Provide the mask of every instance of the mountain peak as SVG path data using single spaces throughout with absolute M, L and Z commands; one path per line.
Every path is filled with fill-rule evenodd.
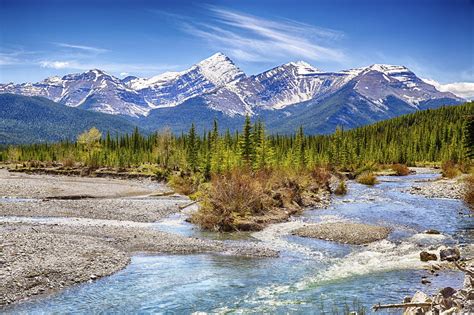
M 323 72 L 319 69 L 314 67 L 308 63 L 304 61 L 298 61 L 294 62 L 291 62 L 284 65 L 294 67 L 297 71 L 298 74 L 301 75 L 317 73 Z
M 203 63 L 220 62 L 231 62 L 233 63 L 231 59 L 223 53 L 222 52 L 218 52 L 205 59 L 200 62 L 199 63 L 199 64 Z
M 217 86 L 221 86 L 232 81 L 245 77 L 245 75 L 234 63 L 231 59 L 224 54 L 219 52 L 203 60 L 196 65 L 201 71 L 204 76 L 210 81 Z
M 389 73 L 405 72 L 410 70 L 407 67 L 398 65 L 380 64 L 374 64 L 368 67 L 367 68 L 367 69 L 384 73 Z

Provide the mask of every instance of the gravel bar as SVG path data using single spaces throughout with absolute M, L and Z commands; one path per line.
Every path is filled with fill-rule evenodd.
M 367 244 L 373 242 L 384 239 L 390 234 L 391 228 L 358 223 L 336 222 L 334 223 L 324 223 L 308 225 L 297 229 L 293 231 L 293 235 L 320 239 L 338 242 L 339 243 L 357 245 Z

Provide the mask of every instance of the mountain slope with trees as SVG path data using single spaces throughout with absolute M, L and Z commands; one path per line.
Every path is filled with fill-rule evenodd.
M 54 102 L 42 97 L 32 97 L 10 94 L 0 94 L 0 144 L 19 143 L 27 143 L 54 142 L 67 139 L 73 140 L 82 132 L 92 127 L 96 127 L 101 130 L 107 130 L 113 134 L 117 133 L 132 132 L 134 128 L 134 124 L 121 117 L 74 108 L 68 107 Z

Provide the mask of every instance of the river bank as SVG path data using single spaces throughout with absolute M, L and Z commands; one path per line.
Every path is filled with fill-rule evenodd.
M 0 273 L 2 281 L 9 284 L 0 288 L 0 305 L 9 304 L 34 295 L 50 293 L 75 284 L 109 275 L 127 266 L 131 256 L 137 253 L 164 253 L 171 254 L 212 253 L 253 257 L 275 257 L 279 253 L 254 243 L 227 242 L 187 237 L 155 230 L 152 223 L 178 212 L 191 202 L 188 197 L 168 193 L 170 189 L 164 184 L 147 179 L 134 180 L 43 175 L 30 175 L 22 173 L 12 173 L 0 168 L 0 245 L 2 252 L 0 259 Z
M 431 180 L 421 181 L 412 187 L 410 189 L 410 193 L 422 195 L 429 198 L 439 198 L 458 199 L 462 199 L 464 195 L 465 191 L 465 185 L 463 182 L 465 176 L 459 176 L 452 179 L 446 178 L 442 178 Z

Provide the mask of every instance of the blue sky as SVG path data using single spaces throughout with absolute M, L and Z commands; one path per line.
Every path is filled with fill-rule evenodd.
M 423 1 L 364 0 L 288 1 L 277 0 L 239 1 L 100 1 L 0 0 L 0 82 L 14 82 L 37 81 L 49 76 L 100 68 L 118 76 L 129 74 L 148 77 L 167 71 L 182 70 L 218 51 L 225 53 L 248 74 L 254 74 L 293 60 L 304 60 L 321 69 L 331 71 L 382 63 L 406 65 L 422 78 L 435 80 L 443 84 L 464 82 L 468 89 L 474 81 L 474 5 L 471 0 Z

